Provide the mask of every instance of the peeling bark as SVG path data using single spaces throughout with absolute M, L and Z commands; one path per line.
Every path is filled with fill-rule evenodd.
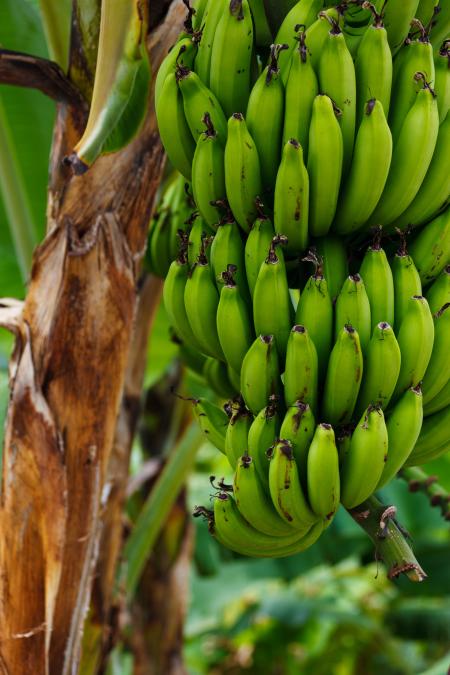
M 100 158 L 86 175 L 74 178 L 62 164 L 62 158 L 69 154 L 80 135 L 86 117 L 83 110 L 61 106 L 58 113 L 51 161 L 47 237 L 35 252 L 27 297 L 14 327 L 16 343 L 11 372 L 11 397 L 8 411 L 3 460 L 3 477 L 0 512 L 0 672 L 4 675 L 35 673 L 45 675 L 73 675 L 78 669 L 83 624 L 90 600 L 93 573 L 98 556 L 107 495 L 108 470 L 129 355 L 137 294 L 136 289 L 150 215 L 164 160 L 151 102 L 148 118 L 140 135 L 120 153 Z M 151 37 L 151 55 L 154 72 L 177 34 L 184 15 L 181 3 L 175 2 L 165 21 Z

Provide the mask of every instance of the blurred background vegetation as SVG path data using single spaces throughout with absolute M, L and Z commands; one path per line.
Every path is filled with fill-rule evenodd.
M 422 494 L 410 494 L 404 481 L 397 480 L 381 492 L 381 499 L 398 507 L 399 520 L 413 535 L 414 551 L 429 577 L 421 586 L 405 580 L 387 581 L 384 568 L 376 563 L 372 544 L 342 509 L 331 527 L 311 550 L 284 560 L 249 560 L 226 551 L 210 537 L 205 523 L 196 519 L 194 553 L 190 571 L 190 598 L 185 630 L 185 660 L 190 674 L 233 675 L 237 673 L 285 675 L 296 673 L 320 675 L 447 675 L 450 663 L 450 565 L 448 525 Z M 0 90 L 0 215 L 0 296 L 25 297 L 30 250 L 43 238 L 45 226 L 46 187 L 55 105 L 37 91 L 2 86 Z M 3 47 L 48 56 L 37 0 L 2 0 L 0 4 L 0 43 Z M 145 391 L 165 388 L 178 375 L 177 346 L 171 342 L 168 322 L 164 308 L 160 307 L 150 343 Z M 213 447 L 205 443 L 199 447 L 194 468 L 188 480 L 188 510 L 199 504 L 208 505 L 211 491 L 209 475 L 228 476 L 227 462 Z M 2 431 L 8 398 L 7 367 L 12 340 L 3 329 L 0 333 L 0 417 Z M 133 660 L 125 644 L 116 646 L 109 668 L 110 675 L 127 675 L 133 673 Z M 425 467 L 428 473 L 438 475 L 442 485 L 450 492 L 450 459 L 446 456 Z M 136 438 L 132 461 L 132 474 L 138 475 L 146 458 L 141 434 Z M 200 396 L 204 385 L 194 374 L 187 372 L 180 388 L 191 395 Z M 162 410 L 150 406 L 143 418 L 142 426 L 151 430 Z M 13 179 L 20 198 L 20 208 L 8 206 L 7 185 Z M 129 513 L 131 519 L 135 505 L 131 502 Z

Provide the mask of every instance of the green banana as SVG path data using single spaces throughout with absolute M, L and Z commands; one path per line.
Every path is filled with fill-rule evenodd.
M 251 66 L 253 47 L 253 24 L 248 0 L 229 0 L 227 8 L 223 11 L 215 32 L 212 48 L 209 85 L 211 90 L 218 98 L 227 117 L 236 112 L 245 113 L 250 92 Z
M 240 391 L 240 373 L 238 373 L 233 369 L 229 366 L 228 367 L 228 377 L 230 381 L 230 382 L 235 389 L 236 391 Z
M 394 312 L 395 306 L 394 285 L 392 272 L 385 253 L 380 244 L 379 238 L 380 232 L 371 246 L 367 249 L 360 268 L 360 274 L 363 280 L 370 305 L 371 321 L 371 333 L 380 322 L 386 322 L 392 326 L 394 325 Z
M 209 88 L 210 80 L 211 61 L 213 44 L 218 24 L 223 14 L 228 8 L 228 0 L 208 0 L 202 19 L 202 32 L 194 67 L 196 72 L 204 84 Z
M 283 420 L 279 433 L 279 437 L 291 443 L 294 458 L 296 462 L 304 494 L 307 494 L 307 462 L 309 449 L 316 427 L 314 415 L 309 405 L 297 400 L 293 405 L 289 407 Z
M 213 125 L 210 117 L 207 112 L 201 121 L 207 127 L 198 140 L 193 159 L 192 168 L 192 186 L 194 198 L 201 215 L 208 225 L 215 229 L 223 214 L 217 203 L 222 202 L 226 197 L 224 162 L 224 146 Z
M 225 437 L 229 421 L 227 415 L 222 409 L 215 405 L 205 398 L 193 399 L 194 409 L 195 414 L 200 427 L 207 439 L 211 443 L 225 455 Z
M 354 63 L 346 44 L 344 36 L 337 22 L 331 18 L 331 29 L 328 34 L 319 62 L 319 80 L 320 90 L 328 95 L 342 112 L 339 120 L 342 132 L 343 142 L 343 176 L 346 176 L 350 167 L 353 150 L 355 130 L 356 98 L 356 84 Z
M 169 267 L 171 263 L 170 246 L 171 225 L 172 221 L 172 214 L 170 210 L 161 209 L 152 225 L 152 230 L 148 253 L 148 257 L 149 267 L 152 273 L 159 277 L 163 278 L 167 275 Z
M 412 466 L 424 464 L 438 457 L 448 451 L 450 443 L 450 405 L 438 412 L 425 418 L 422 428 L 415 446 L 405 463 L 405 466 Z
M 262 192 L 262 188 L 260 162 L 255 143 L 248 130 L 242 113 L 233 113 L 228 122 L 228 137 L 225 149 L 225 177 L 227 197 L 234 217 L 244 231 L 248 233 L 258 214 L 255 201 Z
M 271 46 L 270 62 L 264 69 L 252 89 L 248 103 L 246 118 L 248 129 L 256 145 L 260 161 L 263 192 L 270 195 L 273 190 L 280 158 L 284 116 L 284 88 L 279 74 L 278 61 L 278 56 L 287 45 L 276 44 Z
M 261 410 L 267 406 L 271 395 L 279 395 L 281 390 L 280 370 L 274 335 L 259 335 L 248 351 L 242 363 L 241 372 L 241 392 L 247 406 L 256 416 Z
M 447 265 L 428 289 L 426 293 L 426 298 L 430 307 L 431 314 L 436 314 L 444 305 L 450 302 L 450 265 Z
M 228 424 L 225 437 L 225 452 L 231 467 L 234 470 L 238 461 L 243 455 L 247 453 L 248 443 L 248 433 L 253 420 L 253 416 L 243 403 L 241 402 L 233 413 Z
M 404 230 L 409 226 L 416 227 L 426 222 L 450 202 L 450 114 L 448 114 L 440 126 L 435 149 L 428 171 L 420 188 L 410 206 L 390 225 L 389 232 L 396 228 Z
M 205 361 L 203 368 L 202 374 L 207 384 L 217 396 L 223 399 L 229 399 L 237 395 L 237 391 L 231 384 L 228 377 L 227 367 L 223 362 L 209 356 Z
M 193 25 L 193 30 L 197 32 L 201 31 L 203 19 L 208 2 L 208 0 L 197 0 L 192 4 L 195 11 L 192 21 Z
M 299 0 L 286 15 L 277 33 L 275 40 L 275 44 L 288 44 L 288 49 L 280 55 L 279 64 L 282 74 L 284 84 L 288 77 L 292 54 L 295 48 L 297 27 L 303 25 L 307 28 L 315 21 L 318 14 L 322 8 L 322 0 Z
M 317 351 L 319 383 L 322 383 L 325 376 L 326 367 L 331 349 L 333 337 L 333 305 L 329 294 L 327 281 L 323 274 L 321 262 L 315 258 L 317 264 L 315 273 L 309 278 L 300 296 L 296 311 L 295 322 L 306 327 Z
M 256 415 L 252 424 L 249 430 L 248 439 L 248 451 L 253 460 L 257 474 L 268 494 L 269 492 L 269 459 L 267 453 L 274 444 L 279 435 L 280 425 L 279 407 L 277 397 L 273 396 L 270 400 L 269 404 Z
M 289 76 L 286 83 L 283 137 L 283 146 L 292 138 L 297 139 L 303 149 L 305 159 L 307 158 L 308 150 L 309 130 L 314 99 L 319 93 L 317 77 L 312 65 L 306 41 L 306 36 L 303 25 L 298 35 L 299 44 L 292 54 Z
M 381 488 L 391 480 L 405 463 L 413 449 L 419 436 L 423 419 L 423 404 L 420 386 L 406 390 L 390 413 L 387 419 L 387 428 L 389 441 L 387 459 L 377 489 Z
M 401 353 L 401 368 L 393 396 L 393 400 L 397 399 L 405 390 L 412 386 L 416 386 L 423 378 L 427 369 L 432 353 L 434 336 L 434 325 L 432 316 L 426 299 L 421 296 L 412 296 L 409 300 L 409 304 L 398 333 L 398 342 Z
M 292 329 L 290 333 L 287 345 L 285 373 L 284 374 L 284 393 L 286 406 L 289 407 L 293 405 L 298 401 L 309 404 L 314 413 L 317 411 L 318 394 L 318 363 L 317 352 L 313 342 L 306 328 L 301 325 L 295 325 Z
M 258 275 L 253 295 L 253 315 L 256 334 L 267 335 L 272 334 L 275 338 L 275 345 L 281 362 L 284 362 L 287 344 L 292 324 L 293 308 L 289 292 L 283 253 L 280 249 L 276 250 L 276 247 L 283 243 L 285 238 L 276 235 L 271 243 L 268 255 L 262 264 Z M 271 308 L 270 312 L 266 311 L 269 306 Z
M 367 103 L 363 117 L 357 133 L 352 162 L 348 176 L 342 187 L 333 228 L 339 234 L 348 234 L 358 230 L 367 222 L 375 208 L 383 192 L 389 172 L 392 154 L 392 136 L 380 101 L 371 98 Z M 363 194 L 365 199 L 360 199 Z
M 390 225 L 410 205 L 417 193 L 424 179 L 431 162 L 436 143 L 439 127 L 439 119 L 435 94 L 425 82 L 424 87 L 418 92 L 415 102 L 407 114 L 397 140 L 394 145 L 388 178 L 378 205 L 370 218 L 370 223 L 378 225 Z
M 362 416 L 352 436 L 349 449 L 342 466 L 341 477 L 341 500 L 346 509 L 353 509 L 373 494 L 381 478 L 388 453 L 388 433 L 383 412 L 379 407 L 369 406 Z
M 187 179 L 191 181 L 191 167 L 195 149 L 195 145 L 185 115 L 182 96 L 177 83 L 175 73 L 169 73 L 163 83 L 156 107 L 156 114 L 159 133 L 165 150 L 173 166 Z
M 275 234 L 272 223 L 269 218 L 261 214 L 256 220 L 249 233 L 245 244 L 245 268 L 247 280 L 251 297 L 253 298 L 254 290 L 259 272 L 262 264 L 266 258 Z
M 298 530 L 305 530 L 318 520 L 317 516 L 312 512 L 303 491 L 299 477 L 299 472 L 293 454 L 293 449 L 290 442 L 283 439 L 274 446 L 269 469 L 269 482 L 271 498 L 276 510 L 283 520 L 289 523 Z
M 229 265 L 223 275 L 225 283 L 222 289 L 217 310 L 217 330 L 219 341 L 228 364 L 236 373 L 240 373 L 241 366 L 245 355 L 251 346 L 254 340 L 251 317 L 247 306 L 239 287 L 234 280 L 235 266 Z
M 424 416 L 427 417 L 441 411 L 448 406 L 450 406 L 450 378 L 440 391 L 424 408 Z
M 341 237 L 331 235 L 327 235 L 329 236 L 317 239 L 314 244 L 323 262 L 323 275 L 327 282 L 330 297 L 334 301 L 341 289 L 348 275 L 348 269 L 347 252 Z
M 419 0 L 419 4 L 415 16 L 424 26 L 428 25 L 434 17 L 435 12 L 439 4 L 439 0 Z
M 327 520 L 332 520 L 339 506 L 340 492 L 339 458 L 335 440 L 335 436 L 332 426 L 326 423 L 317 425 L 309 450 L 307 460 L 307 478 L 309 502 L 314 513 L 318 516 Z
M 234 271 L 237 284 L 243 297 L 246 298 L 248 294 L 246 277 L 245 272 L 245 252 L 240 229 L 236 222 L 231 218 L 225 218 L 220 222 L 211 247 L 211 265 L 214 277 L 218 286 L 220 292 L 223 288 L 226 279 L 222 277 L 222 273 L 227 270 L 227 265 L 233 265 L 237 269 Z
M 158 71 L 155 82 L 155 106 L 157 107 L 164 83 L 169 74 L 175 74 L 176 67 L 178 63 L 185 66 L 192 68 L 193 63 L 197 52 L 197 48 L 196 44 L 191 37 L 186 37 L 176 43 L 169 52 L 162 63 Z
M 409 305 L 409 301 L 412 296 L 420 296 L 422 293 L 422 286 L 419 274 L 412 258 L 412 257 L 407 253 L 405 240 L 402 245 L 393 258 L 391 262 L 391 267 L 393 275 L 394 289 L 394 317 L 395 319 L 394 328 L 397 335 Z
M 432 40 L 436 53 L 444 40 L 449 38 L 450 30 L 450 5 L 444 0 L 439 0 L 438 11 L 434 17 L 432 31 Z
M 449 378 L 448 357 L 450 350 L 450 303 L 446 303 L 434 316 L 434 340 L 432 354 L 424 377 L 422 382 L 423 398 L 424 405 L 432 401 L 433 399 L 447 383 Z
M 341 469 L 350 448 L 351 440 L 353 429 L 349 426 L 345 427 L 341 427 L 339 430 L 339 434 L 336 438 L 339 457 L 339 465 Z
M 386 29 L 384 28 L 382 16 L 375 11 L 373 23 L 368 27 L 363 36 L 358 48 L 355 61 L 355 69 L 357 88 L 356 125 L 359 126 L 364 116 L 367 102 L 373 99 L 378 100 L 383 108 L 386 119 L 389 113 L 392 82 L 392 56 L 388 41 Z
M 437 101 L 439 114 L 439 118 L 441 125 L 447 116 L 447 114 L 450 109 L 450 38 L 444 42 L 435 59 L 435 76 L 434 85 L 437 95 Z
M 342 287 L 341 291 L 337 297 L 335 309 L 335 339 L 337 339 L 345 325 L 351 325 L 358 333 L 362 351 L 365 355 L 371 336 L 371 308 L 364 282 L 360 275 L 358 274 L 348 276 Z
M 290 139 L 284 146 L 281 160 L 276 178 L 274 202 L 274 226 L 276 233 L 288 236 L 287 251 L 291 254 L 298 254 L 305 250 L 308 244 L 309 183 L 309 177 L 304 164 L 302 148 L 296 139 Z
M 319 64 L 324 45 L 327 40 L 330 27 L 330 19 L 338 22 L 341 27 L 343 23 L 342 19 L 342 15 L 338 7 L 332 7 L 318 13 L 316 20 L 307 28 L 305 35 L 306 42 L 314 71 L 317 72 L 319 68 Z
M 364 373 L 356 408 L 356 413 L 359 417 L 369 405 L 379 405 L 384 411 L 388 406 L 396 385 L 400 371 L 401 357 L 400 349 L 392 327 L 387 322 L 380 322 L 374 329 L 372 337 L 367 349 L 364 369 Z
M 189 128 L 194 139 L 197 142 L 203 132 L 203 128 L 202 121 L 206 113 L 209 114 L 212 124 L 223 143 L 227 137 L 227 121 L 223 111 L 218 100 L 211 90 L 207 87 L 196 73 L 185 66 L 178 65 L 175 74 L 183 99 L 184 112 Z
M 292 526 L 281 519 L 275 510 L 270 499 L 266 494 L 258 476 L 253 460 L 249 455 L 243 455 L 237 463 L 234 481 L 234 495 L 236 504 L 241 514 L 250 525 L 264 534 L 276 537 L 291 535 L 293 531 Z
M 218 338 L 216 322 L 217 309 L 219 302 L 219 295 L 212 277 L 209 263 L 202 247 L 199 257 L 185 285 L 184 302 L 189 323 L 198 343 L 201 347 L 201 351 L 207 355 L 221 360 L 225 358 Z
M 255 37 L 256 45 L 260 47 L 270 47 L 273 41 L 272 32 L 267 18 L 264 4 L 264 0 L 249 0 L 250 7 L 254 25 Z
M 188 220 L 191 227 L 188 238 L 187 253 L 188 262 L 191 268 L 194 266 L 201 250 L 209 261 L 210 258 L 210 250 L 208 250 L 214 235 L 214 231 L 207 225 L 197 212 L 194 212 Z
M 415 263 L 423 285 L 425 285 L 434 280 L 442 271 L 447 264 L 450 263 L 450 206 L 448 206 L 444 212 L 424 227 L 410 245 L 410 253 Z
M 384 23 L 388 36 L 389 43 L 393 55 L 395 55 L 408 35 L 410 24 L 415 15 L 419 4 L 419 0 L 389 0 L 389 2 L 385 3 L 383 15 Z
M 311 235 L 319 237 L 327 234 L 336 212 L 342 173 L 343 151 L 343 138 L 338 119 L 342 113 L 327 95 L 318 95 L 314 100 L 309 135 L 307 171 L 309 178 L 309 231 Z
M 334 426 L 347 423 L 351 420 L 358 396 L 363 372 L 363 359 L 359 337 L 357 331 L 351 326 L 345 326 L 341 331 L 330 355 L 324 388 L 322 403 L 322 418 Z

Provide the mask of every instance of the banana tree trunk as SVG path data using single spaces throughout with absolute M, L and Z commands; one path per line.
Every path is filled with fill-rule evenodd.
M 0 669 L 1 674 L 36 673 L 48 675 L 72 675 L 78 671 L 81 641 L 104 524 L 108 519 L 108 472 L 130 349 L 137 294 L 137 283 L 146 241 L 148 223 L 164 160 L 152 107 L 140 135 L 120 153 L 100 158 L 84 176 L 73 177 L 61 162 L 79 139 L 86 118 L 84 109 L 60 105 L 56 124 L 51 161 L 47 237 L 35 252 L 27 296 L 21 312 L 0 311 L 0 319 L 17 334 L 10 370 L 11 395 L 7 418 L 3 459 L 3 478 L 0 511 Z M 154 72 L 179 31 L 184 12 L 181 2 L 174 2 L 164 22 L 152 31 L 150 43 Z M 75 32 L 73 54 L 83 68 L 79 35 Z M 155 9 L 163 13 L 169 3 L 155 3 Z

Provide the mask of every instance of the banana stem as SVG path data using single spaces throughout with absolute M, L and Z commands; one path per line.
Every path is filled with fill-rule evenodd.
M 386 507 L 376 497 L 372 496 L 355 509 L 348 511 L 355 521 L 368 535 L 374 543 L 376 559 L 383 561 L 388 570 L 388 579 L 395 579 L 402 574 L 406 574 L 410 581 L 417 582 L 423 581 L 427 576 L 416 559 L 412 550 L 407 541 L 408 533 L 395 521 L 396 508 L 392 506 Z
M 407 482 L 410 492 L 422 492 L 427 496 L 432 507 L 438 507 L 441 511 L 442 515 L 446 521 L 450 521 L 450 495 L 444 487 L 440 485 L 436 476 L 431 476 L 418 467 L 403 468 L 398 475 Z

